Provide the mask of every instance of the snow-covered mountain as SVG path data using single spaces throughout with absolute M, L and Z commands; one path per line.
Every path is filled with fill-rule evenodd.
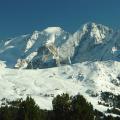
M 36 31 L 31 34 L 21 36 L 4 41 L 3 40 L 0 44 L 0 99 L 4 98 L 13 99 L 19 98 L 23 97 L 24 99 L 27 95 L 31 95 L 34 98 L 41 108 L 51 109 L 51 102 L 54 96 L 58 94 L 65 93 L 69 93 L 70 95 L 74 95 L 78 93 L 82 94 L 86 99 L 92 103 L 94 107 L 100 111 L 105 112 L 108 108 L 112 108 L 110 100 L 107 101 L 111 105 L 105 106 L 105 101 L 101 98 L 101 93 L 109 92 L 115 95 L 119 95 L 120 91 L 120 44 L 120 31 L 112 29 L 103 25 L 94 23 L 87 23 L 78 30 L 73 34 L 68 33 L 59 27 L 49 27 L 41 31 Z M 12 68 L 28 68 L 26 69 L 10 69 Z M 102 102 L 104 104 L 98 104 L 98 101 Z M 41 68 L 39 70 L 34 68 Z M 49 68 L 53 66 L 55 68 Z
M 3 41 L 0 46 L 1 46 L 0 51 L 0 59 L 6 62 L 7 67 L 11 67 L 24 68 L 28 67 L 37 68 L 43 68 L 48 66 L 49 68 L 49 62 L 51 62 L 51 64 L 55 64 L 54 59 L 57 59 L 58 55 L 58 50 L 57 50 L 69 37 L 69 33 L 65 32 L 65 31 L 58 27 L 49 27 L 41 32 L 37 31 L 33 32 L 33 34 L 25 35 L 11 39 L 7 41 Z
M 66 32 L 62 29 L 59 27 L 49 27 L 41 32 L 37 31 L 33 32 L 32 34 L 26 35 L 22 35 L 22 36 L 11 39 L 1 42 L 0 47 L 0 60 L 5 61 L 7 67 L 14 68 L 12 67 L 19 68 L 47 68 L 57 66 L 61 64 L 66 64 L 77 63 L 87 61 L 107 60 L 111 60 L 116 59 L 114 60 L 119 60 L 119 58 L 115 56 L 119 56 L 120 42 L 120 32 L 116 31 L 114 31 L 111 29 L 107 27 L 100 24 L 90 23 L 88 23 L 84 25 L 78 30 L 73 34 Z

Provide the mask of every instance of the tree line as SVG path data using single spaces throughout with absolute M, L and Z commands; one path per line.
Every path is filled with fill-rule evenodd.
M 86 101 L 86 100 L 82 95 L 70 96 L 67 94 L 61 94 L 63 95 L 58 95 L 54 98 L 52 102 L 53 108 L 52 110 L 44 110 L 40 109 L 40 107 L 35 103 L 34 99 L 29 96 L 25 99 L 27 100 L 20 99 L 13 101 L 7 101 L 7 104 L 2 104 L 0 108 L 0 120 L 103 120 L 120 120 L 120 118 L 114 118 L 111 116 L 107 116 L 107 117 L 103 115 L 104 114 L 96 110 L 94 110 L 92 104 Z

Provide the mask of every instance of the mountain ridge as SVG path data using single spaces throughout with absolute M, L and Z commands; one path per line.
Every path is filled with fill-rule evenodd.
M 86 23 L 78 30 L 75 33 L 71 34 L 65 31 L 61 28 L 59 27 L 49 27 L 45 29 L 42 31 L 35 31 L 31 34 L 25 35 L 11 39 L 2 43 L 1 42 L 0 55 L 0 59 L 4 61 L 6 61 L 6 66 L 12 68 L 41 68 L 46 68 L 58 66 L 61 64 L 69 64 L 82 62 L 87 61 L 104 60 L 108 58 L 112 60 L 114 58 L 113 56 L 114 52 L 116 54 L 117 49 L 115 45 L 117 43 L 114 41 L 118 41 L 119 44 L 119 33 L 103 25 L 94 23 Z M 101 53 L 99 55 L 95 52 L 97 51 Z M 112 52 L 112 51 L 114 47 L 116 51 Z M 108 47 L 111 46 L 112 48 Z M 115 36 L 115 38 L 112 37 Z M 117 34 L 116 36 L 114 35 Z M 106 45 L 109 44 L 111 45 Z M 106 56 L 108 57 L 103 57 Z

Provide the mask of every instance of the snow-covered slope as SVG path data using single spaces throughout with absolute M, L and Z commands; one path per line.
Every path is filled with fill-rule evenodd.
M 92 102 L 93 106 L 97 109 L 103 112 L 109 108 L 111 107 L 107 107 L 98 104 L 98 101 L 101 101 L 101 91 L 103 92 L 107 91 L 115 94 L 119 94 L 120 92 L 120 82 L 117 77 L 120 75 L 120 63 L 118 62 L 109 61 L 107 62 L 87 62 L 75 64 L 71 66 L 71 65 L 64 66 L 52 68 L 35 70 L 29 70 L 21 69 L 17 70 L 15 69 L 1 68 L 0 71 L 0 97 L 1 101 L 3 97 L 11 100 L 19 98 L 24 98 L 28 95 L 32 96 L 36 101 L 39 106 L 44 109 L 52 109 L 52 100 L 57 94 L 68 93 L 71 95 L 75 95 L 79 93 L 83 95 L 89 102 Z M 118 84 L 112 83 L 113 79 L 117 83 L 118 81 Z

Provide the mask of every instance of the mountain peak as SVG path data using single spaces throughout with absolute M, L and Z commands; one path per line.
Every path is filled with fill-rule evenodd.
M 62 31 L 62 28 L 58 27 L 49 27 L 44 30 L 44 31 L 48 33 L 57 33 Z
M 94 39 L 96 44 L 102 43 L 104 39 L 108 36 L 112 35 L 113 31 L 113 30 L 108 27 L 101 24 L 99 24 L 92 22 L 93 23 L 90 22 L 85 24 L 84 24 L 81 29 L 80 32 L 82 30 L 83 33 L 85 33 L 89 34 L 90 37 Z
M 82 26 L 83 31 L 84 30 L 89 30 L 90 31 L 94 29 L 103 30 L 110 30 L 110 28 L 104 25 L 95 23 L 93 22 L 89 22 L 85 24 Z

